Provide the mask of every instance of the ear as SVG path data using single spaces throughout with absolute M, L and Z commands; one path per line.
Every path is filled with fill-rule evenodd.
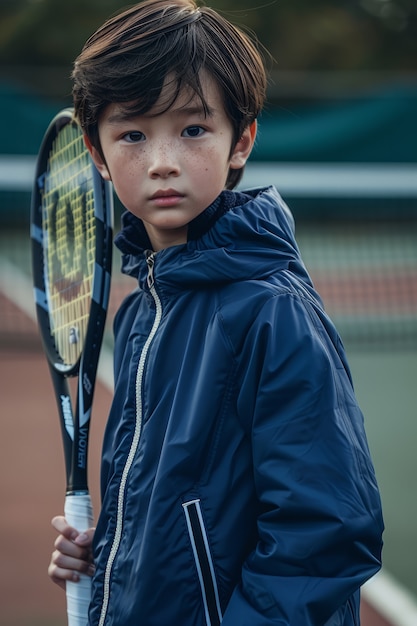
M 88 150 L 97 169 L 101 175 L 103 179 L 108 180 L 106 181 L 111 181 L 111 176 L 106 163 L 105 162 L 98 149 L 93 146 L 89 138 L 84 133 L 83 137 L 85 145 Z
M 257 130 L 257 122 L 255 119 L 251 125 L 245 128 L 241 137 L 233 150 L 229 166 L 232 169 L 240 169 L 244 167 L 248 158 L 250 155 L 256 138 Z

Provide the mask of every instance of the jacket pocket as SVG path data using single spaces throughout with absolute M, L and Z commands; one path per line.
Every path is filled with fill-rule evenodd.
M 214 571 L 213 563 L 203 519 L 199 499 L 196 499 L 183 503 L 183 507 L 190 539 L 198 575 L 201 590 L 206 622 L 207 626 L 220 626 L 222 619 L 222 615 L 219 598 L 217 583 Z

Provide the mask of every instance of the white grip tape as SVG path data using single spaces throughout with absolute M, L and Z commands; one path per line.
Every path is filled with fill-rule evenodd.
M 80 580 L 76 583 L 68 581 L 66 583 L 67 612 L 68 618 L 68 626 L 86 626 L 88 621 L 88 611 L 91 595 L 91 578 L 84 574 L 80 574 Z M 78 495 L 67 495 L 65 499 L 65 517 L 69 525 L 81 532 L 93 526 L 93 514 L 91 498 L 89 494 L 82 494 Z

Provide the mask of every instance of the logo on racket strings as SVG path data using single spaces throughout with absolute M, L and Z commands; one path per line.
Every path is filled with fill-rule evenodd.
M 86 193 L 81 191 L 75 195 L 66 193 L 62 198 L 55 192 L 49 215 L 48 234 L 49 266 L 51 281 L 54 290 L 64 300 L 71 301 L 78 297 L 82 290 L 84 281 L 89 275 L 87 241 L 86 208 Z

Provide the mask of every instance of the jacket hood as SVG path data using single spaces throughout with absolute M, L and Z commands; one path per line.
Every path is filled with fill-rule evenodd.
M 265 279 L 280 270 L 289 269 L 305 281 L 311 282 L 301 260 L 299 250 L 294 237 L 294 222 L 292 214 L 274 187 L 251 190 L 243 193 L 224 191 L 216 201 L 216 219 L 205 232 L 185 244 L 171 247 L 157 252 L 155 258 L 155 273 L 159 285 L 176 289 L 199 287 L 212 283 L 218 284 L 242 280 Z M 129 212 L 123 215 L 123 229 L 114 241 L 122 253 L 122 272 L 137 278 L 141 286 L 146 279 L 147 269 L 145 253 L 149 243 L 143 223 Z M 240 200 L 236 206 L 230 201 L 231 195 Z M 203 213 L 213 213 L 213 205 Z

